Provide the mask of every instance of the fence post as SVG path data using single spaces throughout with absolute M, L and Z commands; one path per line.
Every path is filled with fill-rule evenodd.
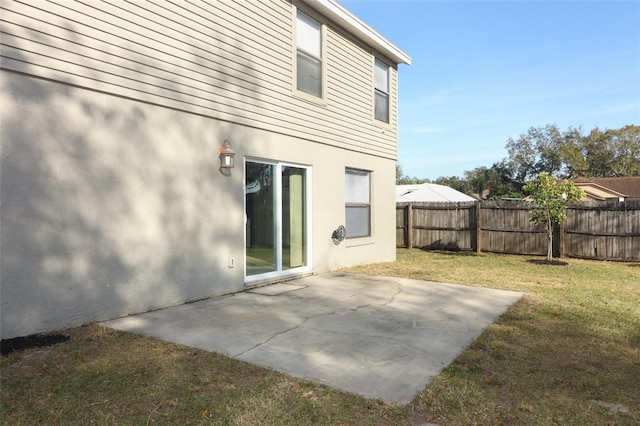
M 481 215 L 480 200 L 475 203 L 476 235 L 476 254 L 480 254 L 482 250 L 482 244 L 481 239 L 482 235 L 481 226 Z
M 565 255 L 565 226 L 563 221 L 559 225 L 559 257 L 564 259 Z
M 407 208 L 406 232 L 407 237 L 406 241 L 408 250 L 413 248 L 413 223 L 412 202 L 409 202 Z

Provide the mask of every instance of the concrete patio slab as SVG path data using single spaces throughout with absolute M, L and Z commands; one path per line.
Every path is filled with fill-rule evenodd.
M 522 297 L 523 293 L 416 280 L 337 273 L 327 273 L 251 290 L 233 295 L 205 300 L 105 322 L 110 327 L 220 353 L 225 355 L 367 397 L 404 405 L 410 402 L 442 369 L 453 361 L 486 327 Z

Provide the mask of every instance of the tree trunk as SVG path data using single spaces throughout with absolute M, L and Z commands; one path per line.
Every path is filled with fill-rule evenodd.
M 547 225 L 548 246 L 547 249 L 547 261 L 551 262 L 552 261 L 553 249 L 553 227 L 551 222 L 550 221 Z

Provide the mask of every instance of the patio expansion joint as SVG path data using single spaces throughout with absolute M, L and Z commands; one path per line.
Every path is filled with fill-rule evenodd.
M 304 320 L 295 326 L 289 328 L 275 333 L 267 339 L 237 354 L 232 356 L 232 358 L 238 358 L 249 352 L 267 344 L 277 337 L 295 330 L 301 327 L 310 320 L 318 317 L 334 315 L 338 312 L 334 309 L 331 311 L 320 313 L 304 318 Z M 392 303 L 399 294 L 403 291 L 402 287 L 399 283 L 397 290 L 385 303 L 374 303 L 355 306 L 357 307 L 348 310 L 353 312 L 373 306 L 387 306 Z

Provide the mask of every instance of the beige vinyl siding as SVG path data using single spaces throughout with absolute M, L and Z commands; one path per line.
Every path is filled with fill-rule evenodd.
M 329 110 L 336 113 L 334 118 L 337 122 L 342 121 L 353 125 L 351 134 L 355 137 L 359 134 L 367 138 L 365 142 L 368 152 L 375 152 L 395 159 L 397 144 L 397 73 L 394 67 L 390 67 L 390 124 L 374 121 L 373 105 L 373 63 L 374 53 L 359 44 L 338 31 L 331 31 L 329 39 L 329 49 L 330 58 L 328 62 L 329 85 Z M 354 145 L 359 142 L 354 141 Z
M 372 106 L 367 96 L 362 96 L 368 92 L 372 82 L 370 69 L 370 55 L 343 39 L 337 37 L 333 32 L 330 42 L 331 60 L 329 64 L 329 73 L 332 77 L 330 91 L 333 96 L 333 102 L 341 114 L 345 110 L 351 110 L 358 115 L 357 121 L 362 122 L 370 115 Z
M 397 78 L 395 70 L 391 67 L 390 124 L 384 133 L 373 121 L 372 84 L 372 53 L 329 24 L 327 34 L 327 102 L 321 106 L 292 95 L 292 5 L 287 1 L 183 1 L 81 2 L 61 0 L 26 3 L 4 0 L 0 4 L 2 11 L 2 68 L 155 104 L 388 158 L 396 157 Z
M 330 49 L 335 60 L 331 62 L 337 77 L 336 84 L 336 94 L 340 99 L 335 101 L 339 106 L 347 111 L 358 105 L 362 105 L 362 109 L 358 110 L 358 114 L 362 113 L 367 116 L 358 117 L 359 121 L 371 121 L 373 114 L 373 104 L 372 100 L 374 87 L 373 82 L 373 59 L 376 55 L 372 52 L 363 48 L 339 33 L 333 33 L 334 37 L 331 38 Z M 394 67 L 390 67 L 390 124 L 395 130 L 397 122 L 397 73 Z
M 390 69 L 390 121 L 395 129 L 397 129 L 398 121 L 398 73 L 396 68 L 392 67 Z

